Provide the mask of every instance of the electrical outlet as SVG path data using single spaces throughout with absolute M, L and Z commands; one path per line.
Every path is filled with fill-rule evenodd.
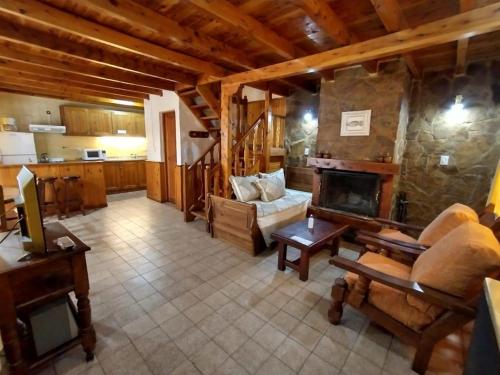
M 443 166 L 447 166 L 449 163 L 449 155 L 441 155 L 440 158 L 440 165 Z
M 309 155 L 310 150 L 307 146 L 304 150 L 304 155 L 307 156 Z

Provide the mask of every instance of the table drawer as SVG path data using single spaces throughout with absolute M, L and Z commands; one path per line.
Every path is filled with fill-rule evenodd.
M 11 290 L 12 288 L 15 304 L 17 305 L 40 298 L 69 287 L 73 287 L 73 280 L 72 267 L 70 259 L 59 259 L 45 265 L 43 268 L 34 268 L 28 272 L 18 273 L 14 273 L 10 278 Z

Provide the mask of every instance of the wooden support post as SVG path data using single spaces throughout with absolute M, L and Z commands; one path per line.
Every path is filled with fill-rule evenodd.
M 229 176 L 231 175 L 232 167 L 232 141 L 233 143 L 231 118 L 230 116 L 232 95 L 238 91 L 239 83 L 234 83 L 230 84 L 222 84 L 221 89 L 221 163 L 222 169 L 223 191 L 223 196 L 230 199 L 230 193 Z
M 268 172 L 269 170 L 270 157 L 272 144 L 272 93 L 268 85 L 268 90 L 265 91 L 264 111 L 263 132 L 263 143 L 262 141 L 263 159 L 261 165 L 261 172 Z

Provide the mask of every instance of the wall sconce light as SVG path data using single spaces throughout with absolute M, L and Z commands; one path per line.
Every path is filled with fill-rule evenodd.
M 447 115 L 447 119 L 448 121 L 456 124 L 464 121 L 464 115 L 465 113 L 463 101 L 463 97 L 462 95 L 458 95 L 455 97 L 455 101 L 452 105 L 448 111 Z
M 313 120 L 313 116 L 311 110 L 310 112 L 309 110 L 305 112 L 303 116 L 304 121 L 309 122 L 311 122 Z

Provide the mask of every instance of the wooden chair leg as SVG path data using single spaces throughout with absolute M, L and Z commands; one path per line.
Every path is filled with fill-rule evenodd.
M 78 184 L 77 182 L 78 195 L 79 203 L 80 210 L 82 215 L 85 216 L 86 214 L 84 206 L 84 203 L 82 197 L 83 188 L 82 184 Z
M 341 320 L 343 312 L 343 307 L 345 296 L 347 289 L 347 282 L 342 278 L 337 278 L 332 288 L 331 297 L 332 295 L 332 301 L 331 306 L 328 312 L 329 321 L 334 325 L 338 325 Z
M 51 190 L 52 190 L 54 206 L 56 211 L 57 216 L 59 220 L 62 220 L 62 214 L 58 196 L 58 192 L 56 187 L 54 183 L 52 183 L 51 186 Z
M 423 340 L 419 342 L 412 366 L 412 370 L 421 375 L 425 374 L 431 357 L 433 352 L 434 347 L 434 343 L 427 340 Z

